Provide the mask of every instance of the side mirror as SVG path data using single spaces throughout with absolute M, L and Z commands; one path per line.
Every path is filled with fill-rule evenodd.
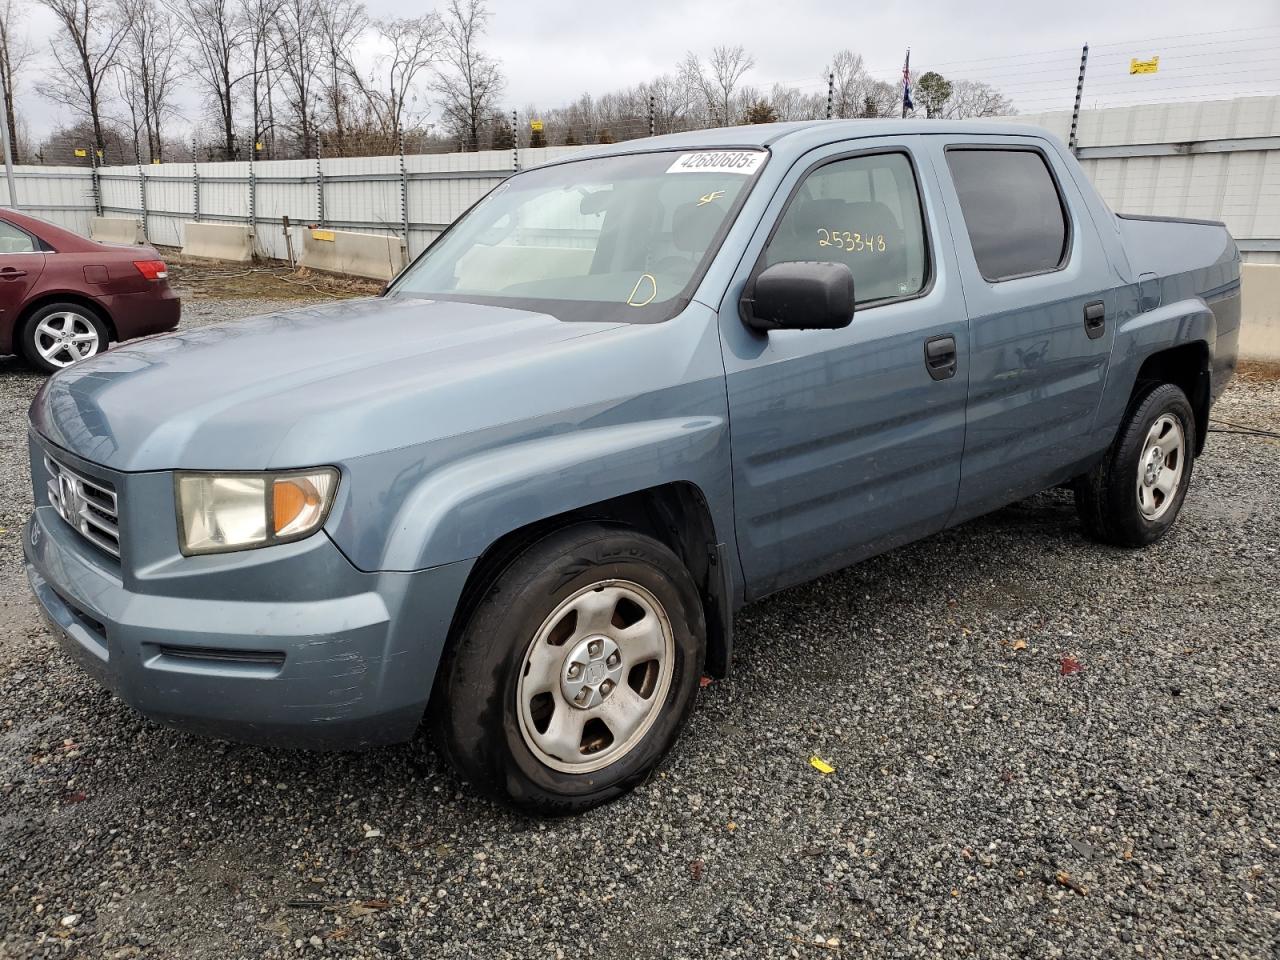
M 838 329 L 847 326 L 852 320 L 855 302 L 853 275 L 845 263 L 806 261 L 779 263 L 765 269 L 744 295 L 740 310 L 745 323 L 753 329 L 765 332 L 774 329 Z

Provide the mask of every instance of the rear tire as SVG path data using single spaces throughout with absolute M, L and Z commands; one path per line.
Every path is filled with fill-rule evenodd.
M 561 530 L 524 548 L 488 585 L 456 635 L 439 670 L 428 718 L 437 746 L 462 777 L 496 799 L 523 810 L 544 815 L 570 815 L 616 799 L 644 781 L 675 740 L 695 700 L 706 649 L 704 616 L 697 588 L 681 560 L 661 542 L 629 529 L 586 522 Z
M 29 365 L 42 373 L 50 374 L 105 351 L 109 342 L 109 332 L 105 323 L 95 310 L 77 303 L 61 302 L 44 305 L 32 313 L 23 324 L 19 344 L 22 356 Z
M 1124 547 L 1141 547 L 1157 541 L 1174 525 L 1189 488 L 1196 446 L 1196 425 L 1193 410 L 1183 390 L 1167 382 L 1134 396 L 1116 438 L 1101 463 L 1074 483 L 1076 506 L 1087 536 L 1098 541 Z

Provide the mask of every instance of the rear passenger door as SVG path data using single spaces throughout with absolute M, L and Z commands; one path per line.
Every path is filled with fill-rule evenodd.
M 1084 470 L 1098 450 L 1093 428 L 1101 398 L 1114 334 L 1114 280 L 1108 258 L 1082 196 L 1061 155 L 1047 141 L 1025 137 L 983 137 L 981 144 L 955 136 L 929 138 L 950 216 L 969 322 L 970 360 L 966 437 L 955 523 L 1060 483 Z
M 748 597 L 758 596 L 942 529 L 951 512 L 959 484 L 967 374 L 966 319 L 931 165 L 900 138 L 892 142 L 860 140 L 814 150 L 796 162 L 776 192 L 719 309 L 730 413 L 736 530 Z M 844 329 L 751 331 L 741 320 L 738 301 L 751 275 L 780 262 L 813 260 L 846 263 L 853 273 L 857 306 L 851 323 Z
M 46 256 L 39 241 L 28 233 L 7 221 L 0 219 L 0 333 L 7 331 L 16 320 L 30 292 L 43 272 Z M 8 333 L 0 337 L 0 344 L 8 341 Z

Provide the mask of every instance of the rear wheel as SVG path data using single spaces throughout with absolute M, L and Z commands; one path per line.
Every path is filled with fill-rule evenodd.
M 616 798 L 643 781 L 674 741 L 693 703 L 705 655 L 705 629 L 698 591 L 683 564 L 665 545 L 636 531 L 583 523 L 552 535 L 524 550 L 486 589 L 442 664 L 431 706 L 431 724 L 442 751 L 463 777 L 504 802 L 537 813 L 567 815 Z
M 1173 384 L 1161 384 L 1134 399 L 1114 442 L 1103 461 L 1075 483 L 1076 506 L 1088 534 L 1095 539 L 1120 546 L 1135 547 L 1147 545 L 1162 537 L 1176 520 L 1189 487 L 1196 444 L 1196 426 L 1193 412 L 1185 393 Z
M 33 368 L 45 373 L 51 373 L 98 354 L 108 347 L 109 335 L 106 325 L 95 311 L 83 305 L 71 303 L 52 303 L 39 308 L 27 320 L 23 327 L 20 347 L 24 358 Z

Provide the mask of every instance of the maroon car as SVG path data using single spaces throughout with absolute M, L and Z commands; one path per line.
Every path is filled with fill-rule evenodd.
M 180 320 L 180 301 L 168 283 L 166 266 L 155 249 L 144 246 L 121 246 L 96 243 L 55 225 L 9 209 L 0 209 L 0 354 L 17 353 L 42 372 L 52 372 L 105 350 L 109 343 L 174 329 Z

